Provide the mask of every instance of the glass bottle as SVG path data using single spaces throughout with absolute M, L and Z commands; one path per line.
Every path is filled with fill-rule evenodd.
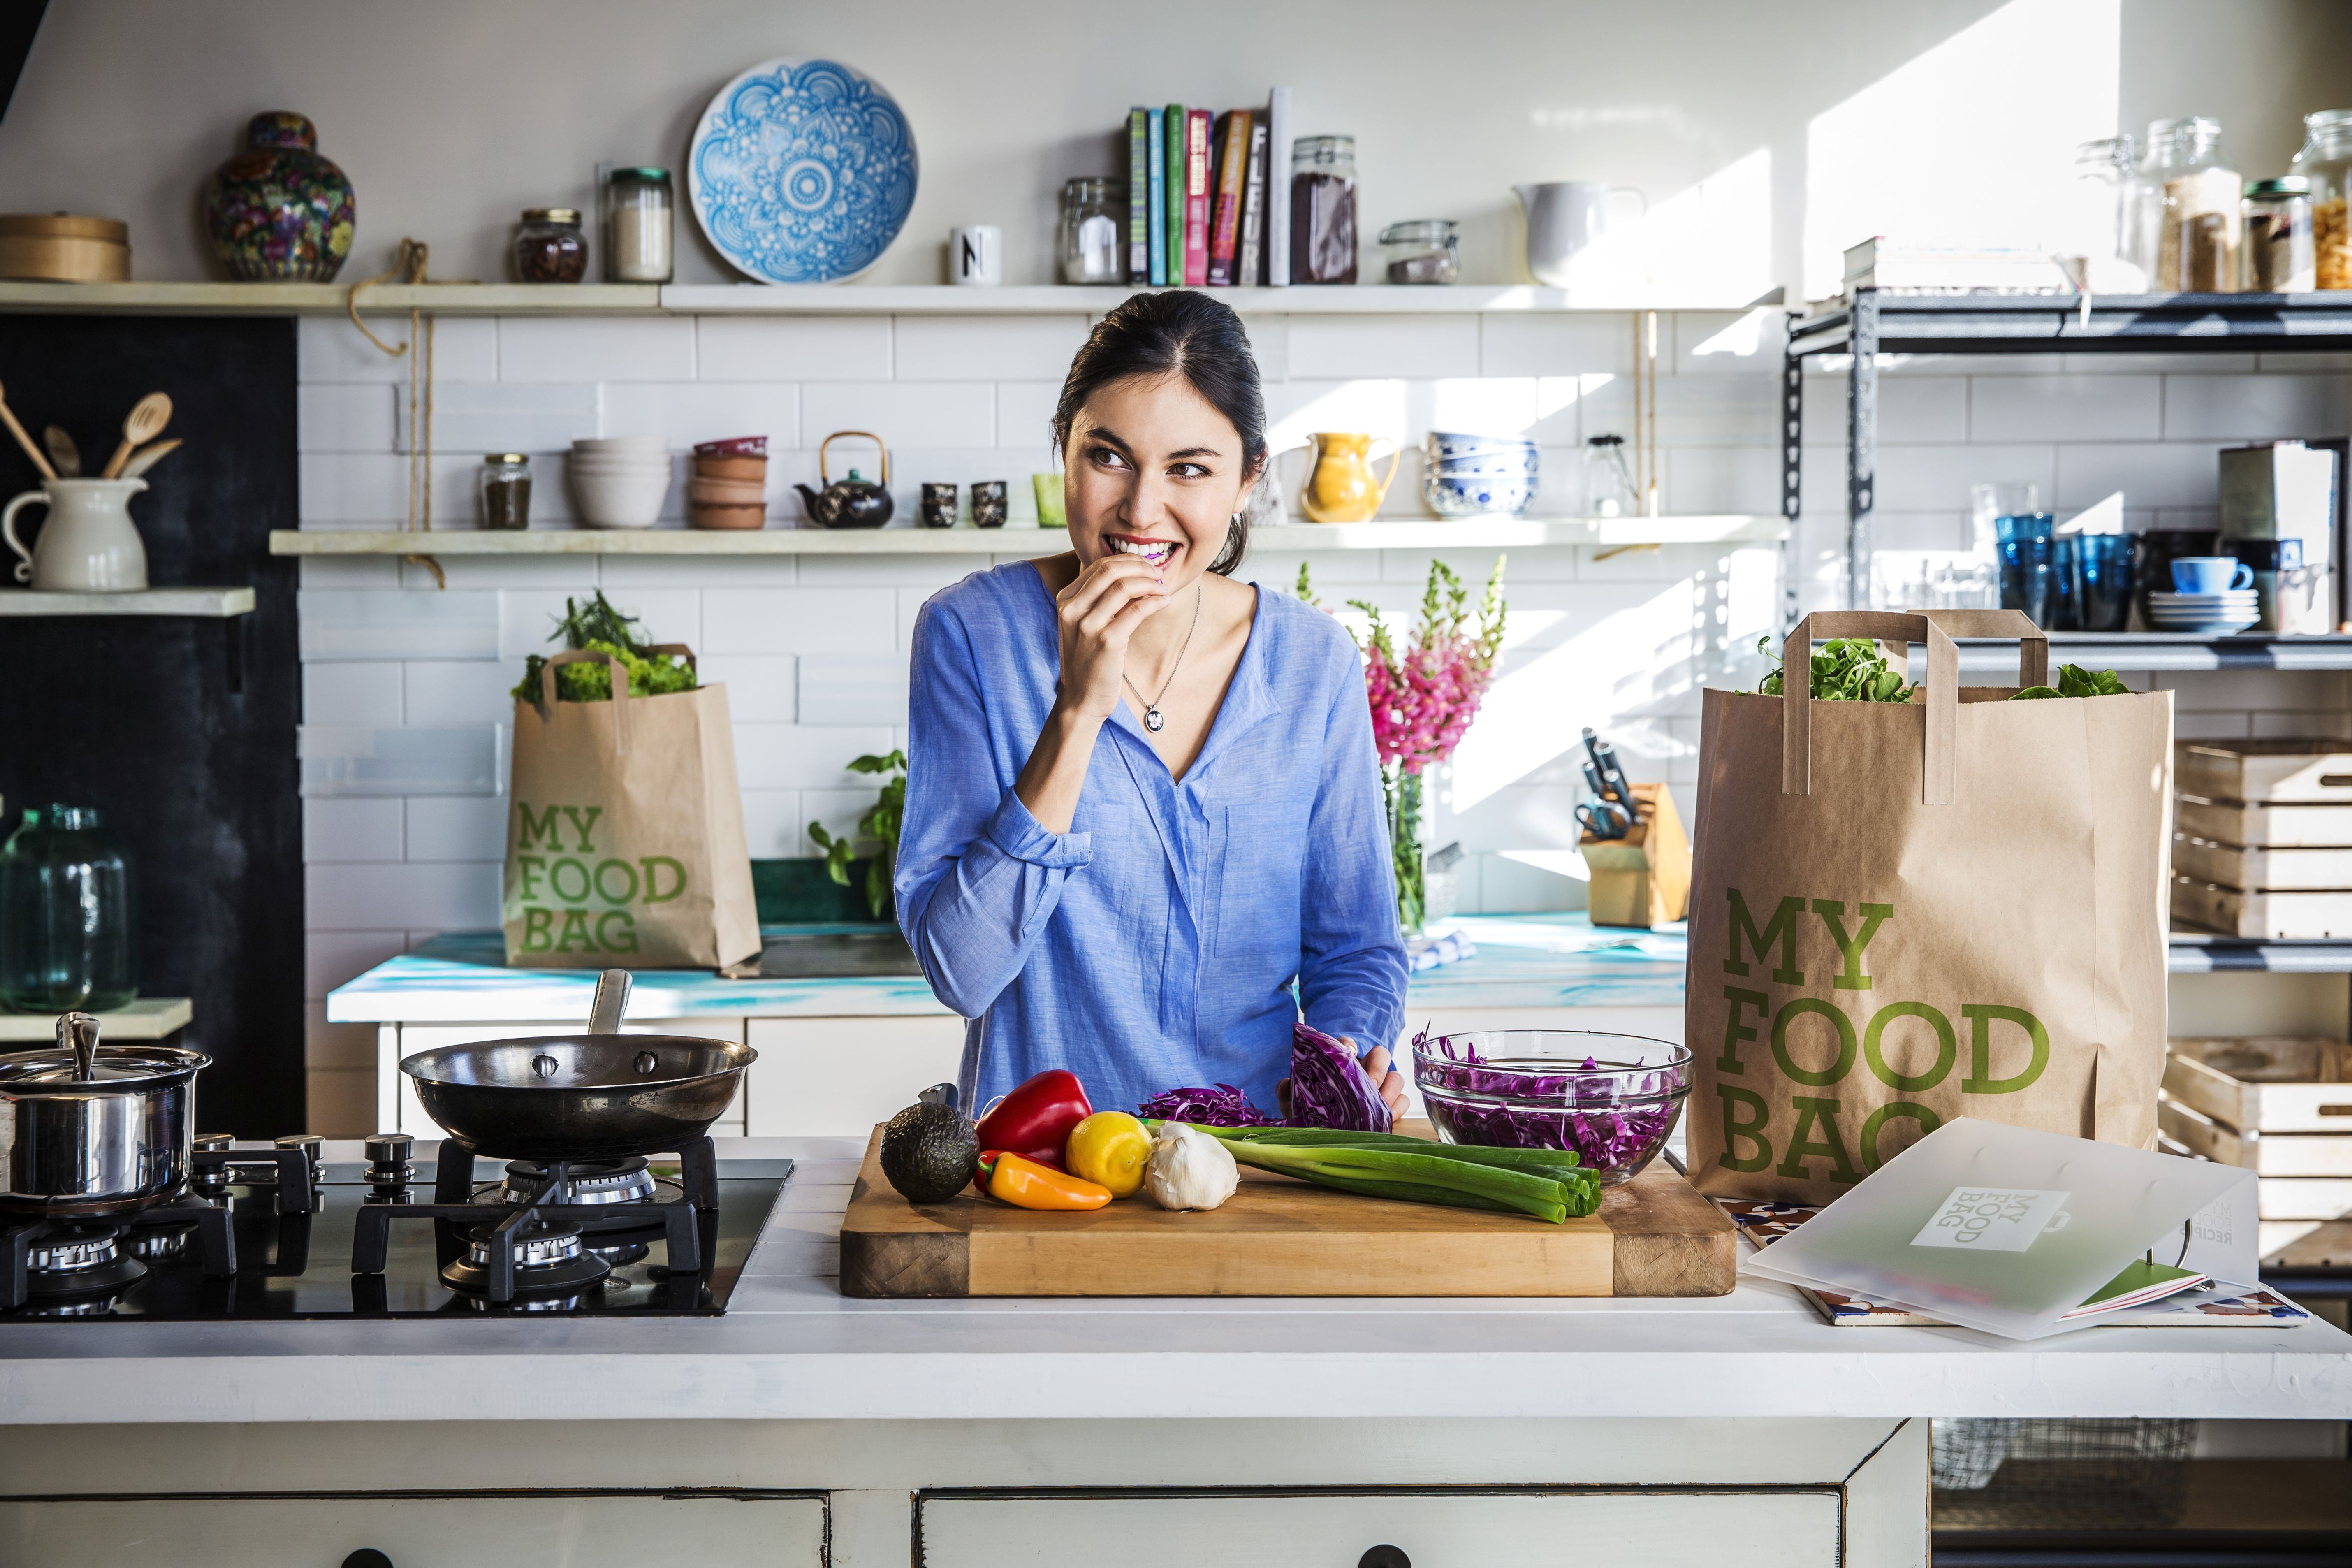
M 611 171 L 603 188 L 605 239 L 605 277 L 614 282 L 666 283 L 671 280 L 673 267 L 671 179 L 667 169 L 625 166 Z
M 2141 171 L 2162 191 L 2153 286 L 2158 291 L 2235 292 L 2238 287 L 2242 231 L 2241 176 L 2222 162 L 2220 122 L 2204 117 L 2156 120 L 2149 128 L 2147 155 Z
M 1382 230 L 1378 240 L 1383 248 L 1387 282 L 1395 285 L 1450 285 L 1457 279 L 1460 268 L 1458 224 L 1453 220 L 1423 219 L 1394 223 Z
M 2310 182 L 2316 287 L 2320 289 L 2352 289 L 2352 227 L 2347 227 L 2347 196 L 2352 196 L 2352 110 L 2329 110 L 2305 116 L 2306 141 L 2292 161 L 2292 170 Z
M 582 230 L 580 211 L 566 207 L 524 209 L 511 251 L 516 279 L 525 283 L 578 283 L 586 276 L 587 243 Z
M 1127 258 L 1123 244 L 1128 196 L 1125 183 L 1105 178 L 1074 178 L 1066 181 L 1062 190 L 1059 242 L 1060 267 L 1064 282 L 1074 285 L 1123 284 L 1127 279 Z
M 486 454 L 478 482 L 480 527 L 493 530 L 519 530 L 527 528 L 532 478 L 528 454 Z
M 1357 174 L 1354 139 L 1350 136 L 1302 137 L 1294 142 L 1291 168 L 1291 274 L 1294 284 L 1354 284 L 1358 278 L 1357 245 Z
M 2310 180 L 2304 175 L 2249 183 L 2243 204 L 2244 259 L 2242 287 L 2255 292 L 2304 292 L 2317 287 Z
M 1637 509 L 1635 486 L 1624 452 L 1623 437 L 1614 434 L 1599 434 L 1588 438 L 1583 463 L 1583 516 L 1608 518 L 1633 515 Z
M 53 805 L 26 810 L 22 823 L 0 850 L 0 1005 L 26 1012 L 101 1011 L 122 1007 L 138 996 L 134 881 L 129 852 L 91 808 Z

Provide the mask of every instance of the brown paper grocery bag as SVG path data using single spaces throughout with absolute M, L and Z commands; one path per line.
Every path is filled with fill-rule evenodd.
M 1687 1138 L 1691 1177 L 1710 1195 L 1828 1202 L 1927 1132 L 1958 1115 L 2151 1148 L 2165 1045 L 2172 694 L 2008 702 L 2017 687 L 1959 689 L 1954 635 L 2019 638 L 2021 685 L 2046 684 L 2048 641 L 2019 612 L 1977 612 L 1816 613 L 1786 640 L 1784 696 L 1707 690 L 1704 697 L 1685 1038 L 1695 1057 Z M 1807 700 L 1813 638 L 1878 638 L 1900 669 L 1914 641 L 1927 643 L 1927 683 L 1908 704 Z
M 725 686 L 650 696 L 631 696 L 624 666 L 608 655 L 576 650 L 555 654 L 542 666 L 541 701 L 516 704 L 503 909 L 508 964 L 538 967 L 717 967 L 751 956 L 761 949 Z M 582 659 L 602 659 L 612 669 L 613 698 L 596 702 L 557 701 L 555 666 Z M 681 645 L 660 645 L 657 652 L 691 654 Z

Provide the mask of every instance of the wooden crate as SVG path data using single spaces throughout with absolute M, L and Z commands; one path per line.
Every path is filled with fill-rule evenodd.
M 2352 1178 L 2264 1178 L 2258 1183 L 2259 1219 L 2265 1221 L 2352 1221 Z
M 2221 844 L 2276 848 L 2321 848 L 2352 846 L 2352 805 L 2303 802 L 2253 804 L 2233 800 L 2215 800 L 2185 793 L 2177 796 L 2175 828 L 2181 834 Z
M 2242 1133 L 2201 1114 L 2168 1094 L 2158 1100 L 2158 1131 L 2184 1153 L 2227 1165 L 2253 1170 L 2263 1177 L 2322 1177 L 2352 1178 L 2352 1134 Z
M 2209 800 L 2254 803 L 2297 801 L 2352 804 L 2352 743 L 2338 737 L 2292 737 L 2265 739 L 2180 741 L 2175 745 L 2175 782 L 2178 791 Z
M 2303 1269 L 2352 1269 L 2352 1221 L 2265 1220 L 2258 1223 L 2258 1245 L 2263 1263 L 2268 1267 Z
M 2352 1043 L 2338 1040 L 2288 1037 L 2256 1037 L 2241 1039 L 2172 1039 L 2163 1077 L 2165 1094 L 2237 1134 L 2319 1133 L 2352 1135 Z
M 2242 891 L 2338 891 L 2352 889 L 2352 848 L 2253 847 L 2214 841 L 2183 833 L 2174 838 L 2173 865 L 2176 874 L 2193 883 L 2210 883 Z
M 2207 931 L 2249 939 L 2286 940 L 2352 936 L 2352 890 L 2297 891 L 2249 890 L 2176 876 L 2171 885 L 2170 911 L 2173 920 Z

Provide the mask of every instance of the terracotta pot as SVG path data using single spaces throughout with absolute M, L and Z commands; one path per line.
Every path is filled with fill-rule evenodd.
M 763 505 L 713 506 L 697 503 L 689 507 L 689 524 L 696 529 L 755 530 L 764 527 L 765 509 Z
M 718 456 L 696 455 L 693 470 L 697 477 L 716 479 L 764 482 L 767 470 L 767 458 L 761 456 Z
M 697 478 L 689 483 L 688 498 L 693 501 L 716 505 L 760 505 L 765 502 L 764 487 L 760 485 L 731 481 L 716 481 Z

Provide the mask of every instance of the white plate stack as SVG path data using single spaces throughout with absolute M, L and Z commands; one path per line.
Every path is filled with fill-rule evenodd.
M 657 436 L 614 436 L 574 440 L 566 464 L 575 508 L 582 522 L 594 528 L 628 528 L 651 527 L 658 518 L 672 480 L 672 459 L 665 439 Z
M 2215 635 L 2244 631 L 2260 622 L 2259 596 L 2254 589 L 2245 588 L 2210 593 L 2150 592 L 2147 617 L 2155 631 Z

